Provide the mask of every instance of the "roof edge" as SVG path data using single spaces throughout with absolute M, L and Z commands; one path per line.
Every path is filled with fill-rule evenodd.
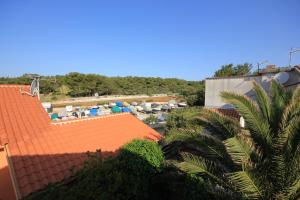
M 275 71 L 263 72 L 261 72 L 257 75 L 245 75 L 235 76 L 219 77 L 209 77 L 204 80 L 208 80 L 223 79 L 230 79 L 239 78 L 254 77 L 258 77 L 262 76 L 266 74 L 274 74 L 282 72 L 289 72 L 294 71 L 294 70 L 299 72 L 300 74 L 300 71 L 298 67 L 292 67 L 292 68 L 280 70 L 280 69 Z
M 255 77 L 259 77 L 263 75 L 264 74 L 259 74 L 261 75 L 250 75 L 238 76 L 234 76 L 220 77 L 211 77 L 204 79 L 207 80 L 215 80 L 218 79 L 216 80 L 221 79 L 235 79 L 240 78 Z
M 114 117 L 124 115 L 130 115 L 130 113 L 123 112 L 125 113 L 110 114 L 101 116 L 93 117 L 85 118 L 70 120 L 55 122 L 51 122 L 51 124 L 56 125 L 62 125 L 74 123 L 86 121 L 101 119 Z
M 9 88 L 24 87 L 30 87 L 30 85 L 20 84 L 21 85 L 17 84 L 0 84 L 0 87 L 3 88 Z
M 15 171 L 13 165 L 13 161 L 12 161 L 10 152 L 8 146 L 8 144 L 5 144 L 4 147 L 4 149 L 6 153 L 8 163 L 8 167 L 10 174 L 15 195 L 16 195 L 16 199 L 21 199 L 22 197 L 21 193 L 18 186 L 17 179 L 15 173 Z

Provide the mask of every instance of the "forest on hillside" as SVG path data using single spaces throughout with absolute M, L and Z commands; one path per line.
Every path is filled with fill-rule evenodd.
M 94 74 L 85 74 L 74 72 L 65 75 L 49 76 L 42 76 L 40 82 L 40 92 L 43 94 L 59 94 L 68 95 L 73 97 L 92 96 L 96 93 L 99 95 L 109 95 L 116 94 L 120 95 L 153 94 L 173 94 L 175 93 L 185 95 L 195 94 L 198 91 L 204 89 L 203 81 L 188 81 L 180 79 L 172 78 L 146 77 L 135 77 L 131 76 L 125 77 L 110 77 Z M 21 76 L 12 78 L 8 77 L 0 77 L 0 84 L 30 84 L 32 80 L 32 74 L 25 74 Z

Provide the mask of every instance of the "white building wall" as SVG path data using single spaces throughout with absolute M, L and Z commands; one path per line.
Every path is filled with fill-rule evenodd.
M 254 94 L 252 90 L 253 86 L 253 81 L 255 81 L 260 84 L 262 85 L 265 90 L 268 90 L 269 86 L 271 80 L 273 75 L 271 74 L 269 75 L 260 76 L 246 77 L 241 77 L 225 78 L 207 79 L 205 83 L 205 106 L 209 108 L 231 108 L 231 105 L 225 103 L 220 96 L 221 92 L 226 91 L 246 95 L 252 98 L 254 97 Z
M 218 78 L 206 79 L 205 84 L 205 106 L 209 108 L 231 108 L 232 106 L 223 102 L 220 96 L 221 92 L 225 91 L 234 92 L 238 94 L 246 95 L 254 99 L 254 94 L 252 90 L 253 86 L 253 81 L 254 81 L 262 85 L 263 88 L 268 92 L 271 81 L 277 73 L 270 73 L 268 74 L 264 74 L 260 76 L 237 77 L 225 78 Z M 289 77 L 288 81 L 283 85 L 287 88 L 293 90 L 300 84 L 300 68 L 295 68 L 289 71 L 288 70 Z

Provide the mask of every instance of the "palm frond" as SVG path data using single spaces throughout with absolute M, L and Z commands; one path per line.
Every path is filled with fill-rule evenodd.
M 292 96 L 292 100 L 297 101 L 299 100 L 300 96 L 300 86 L 298 86 L 294 91 Z
M 182 157 L 184 161 L 185 162 L 178 163 L 176 166 L 180 168 L 182 170 L 188 173 L 193 174 L 199 174 L 206 175 L 216 182 L 223 185 L 226 184 L 223 179 L 224 178 L 223 173 L 224 172 L 222 168 L 218 168 L 217 164 L 211 161 L 209 161 L 201 157 L 195 156 L 193 154 L 187 153 L 181 153 Z
M 298 199 L 300 196 L 300 177 L 298 177 L 291 187 L 288 188 L 287 191 L 286 199 Z
M 179 167 L 179 168 L 188 173 L 194 174 L 199 173 L 209 173 L 208 168 L 208 167 L 205 162 L 203 158 L 195 156 L 189 153 L 182 153 L 182 155 L 184 162 L 182 162 L 176 165 Z
M 260 145 L 263 150 L 268 151 L 270 148 L 272 140 L 271 139 L 271 134 L 268 121 L 264 120 L 261 116 L 260 112 L 255 104 L 252 100 L 245 96 L 232 93 L 228 92 L 223 92 L 221 95 L 224 100 L 228 103 L 232 104 L 240 114 L 240 115 L 244 117 L 246 123 L 247 129 L 249 129 L 252 137 L 255 142 Z
M 300 140 L 300 115 L 290 120 L 288 125 L 284 130 L 286 137 L 287 135 L 287 140 L 285 144 L 286 146 L 286 151 L 289 152 L 293 153 L 295 149 L 298 145 Z
M 230 155 L 233 161 L 241 165 L 246 165 L 250 162 L 251 158 L 252 151 L 251 148 L 236 136 L 235 136 L 224 141 L 227 151 Z
M 182 149 L 189 149 L 193 151 L 197 151 L 199 155 L 201 155 L 206 158 L 213 160 L 217 160 L 221 163 L 228 165 L 229 168 L 235 167 L 229 156 L 226 151 L 225 147 L 222 141 L 212 135 L 207 134 L 203 133 L 191 133 L 187 130 L 183 131 L 184 130 L 171 130 L 171 132 L 165 137 L 165 141 L 167 145 L 163 148 L 167 156 L 175 153 L 173 152 L 179 152 L 179 148 Z M 180 146 L 177 142 L 181 142 Z
M 225 139 L 233 136 L 239 132 L 238 127 L 239 127 L 239 123 L 237 120 L 221 114 L 218 112 L 212 110 L 204 109 L 200 118 L 201 121 L 205 123 L 205 128 L 215 135 L 222 139 Z
M 300 145 L 298 142 L 298 144 L 295 148 L 294 152 L 291 154 L 291 158 L 287 161 L 289 164 L 290 166 L 288 167 L 294 171 L 292 172 L 299 172 L 300 170 Z
M 236 172 L 229 174 L 228 175 L 229 179 L 235 186 L 237 190 L 238 191 L 244 195 L 245 195 L 246 198 L 253 199 L 262 199 L 263 197 L 263 190 L 259 185 L 257 180 L 252 176 L 250 172 L 246 171 L 238 171 L 240 172 Z
M 280 168 L 278 168 L 282 170 L 288 166 L 288 169 L 299 170 L 300 152 L 299 153 L 300 143 L 300 102 L 293 102 L 287 106 L 283 113 L 282 117 L 282 121 L 280 125 L 280 129 L 278 137 L 274 138 L 274 154 L 278 154 L 273 157 L 274 160 Z
M 247 199 L 296 199 L 300 197 L 300 86 L 292 93 L 288 91 L 275 81 L 272 81 L 270 89 L 270 96 L 265 92 L 262 87 L 254 82 L 254 91 L 256 94 L 256 102 L 245 96 L 227 92 L 223 92 L 221 95 L 225 102 L 232 104 L 234 107 L 245 120 L 246 124 L 246 128 L 241 128 L 238 121 L 212 110 L 204 109 L 202 113 L 198 118 L 204 123 L 205 127 L 204 131 L 179 130 L 174 135 L 165 137 L 167 142 L 181 142 L 186 145 L 181 151 L 190 152 L 181 154 L 177 158 L 184 161 L 176 164 L 180 169 L 189 173 L 200 175 L 208 179 L 214 184 L 219 185 L 226 190 L 234 192 L 237 196 L 241 195 Z M 226 160 L 231 161 L 226 164 Z
M 269 122 L 270 122 L 271 118 L 271 103 L 269 97 L 265 91 L 260 85 L 255 82 L 253 82 L 254 87 L 253 88 L 255 92 L 256 96 L 256 99 L 258 106 L 259 107 L 263 117 L 265 119 Z
M 273 97 L 273 102 L 275 99 L 275 103 L 277 98 L 278 99 L 281 101 L 283 101 L 282 103 L 284 106 L 284 102 L 287 102 L 286 96 L 286 92 L 284 88 L 280 83 L 275 80 L 272 80 L 270 88 L 270 92 L 272 99 Z
M 300 101 L 294 101 L 292 100 L 286 107 L 283 112 L 281 122 L 279 126 L 278 137 L 275 138 L 275 146 L 276 148 L 276 144 L 280 149 L 285 149 L 285 151 L 290 152 L 291 152 L 292 147 L 295 142 L 299 142 L 299 138 L 297 141 L 297 134 L 299 133 L 300 115 Z
M 288 103 L 289 99 L 287 97 L 286 92 L 282 85 L 277 82 L 278 81 L 273 80 L 271 83 L 270 90 L 270 94 L 272 101 L 272 120 L 270 123 L 271 126 L 273 130 L 278 130 L 284 108 Z
M 272 151 L 269 156 L 270 160 L 269 166 L 270 173 L 268 173 L 270 179 L 273 183 L 273 187 L 279 190 L 292 181 L 294 182 L 295 172 L 299 171 L 299 160 L 300 156 L 298 156 L 299 152 L 296 153 L 300 138 L 300 115 L 299 117 L 300 109 L 300 102 L 290 98 L 288 105 L 286 100 L 283 98 L 289 98 L 284 92 L 281 86 L 276 86 L 275 89 L 279 91 L 272 93 L 276 93 L 277 97 L 277 101 L 282 101 L 282 108 L 279 105 L 279 109 L 283 109 L 281 112 L 276 114 L 281 116 L 275 117 L 275 121 L 280 119 L 281 121 L 279 125 L 273 125 L 273 130 L 277 132 L 273 139 Z M 275 105 L 273 102 L 273 109 L 278 109 Z M 272 117 L 274 121 L 274 116 L 272 116 Z M 277 103 L 278 105 L 281 103 Z
M 284 156 L 281 151 L 274 151 L 272 155 L 270 155 L 270 161 L 266 164 L 269 166 L 266 166 L 264 171 L 266 172 L 264 176 L 262 177 L 266 177 L 267 175 L 267 179 L 271 181 L 273 185 L 273 188 L 277 188 L 279 190 L 285 186 L 288 181 L 289 177 L 288 176 L 292 174 L 286 174 L 287 170 L 287 167 Z
M 166 143 L 170 143 L 174 141 L 184 141 L 191 140 L 198 137 L 201 133 L 202 132 L 197 132 L 186 129 L 182 129 L 174 128 L 172 129 L 171 129 L 165 137 L 164 140 Z
M 280 124 L 280 131 L 284 130 L 286 126 L 288 126 L 290 120 L 291 120 L 295 117 L 300 115 L 300 102 L 299 100 L 295 100 L 291 99 L 293 100 L 287 105 L 286 106 L 282 113 L 282 118 Z

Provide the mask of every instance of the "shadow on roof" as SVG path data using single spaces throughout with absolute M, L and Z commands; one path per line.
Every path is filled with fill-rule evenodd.
M 152 188 L 156 190 L 155 186 L 151 186 L 151 181 L 158 168 L 143 157 L 137 154 L 127 150 L 122 150 L 117 159 L 108 159 L 103 162 L 103 160 L 96 157 L 100 155 L 96 153 L 90 153 L 88 161 L 85 165 L 84 170 L 76 171 L 80 168 L 68 168 L 68 174 L 63 174 L 64 179 L 54 185 L 52 184 L 48 185 L 47 190 L 42 190 L 46 188 L 47 184 L 45 184 L 38 190 L 33 186 L 36 184 L 42 185 L 43 178 L 46 180 L 45 183 L 51 178 L 52 174 L 44 178 L 36 173 L 35 180 L 33 176 L 28 177 L 28 182 L 24 182 L 24 187 L 31 187 L 32 192 L 25 195 L 26 199 L 34 200 L 53 199 L 57 200 L 74 199 L 86 200 L 91 199 L 112 199 L 115 197 L 120 195 L 126 199 L 132 199 L 126 197 L 136 197 L 134 199 L 149 199 L 144 197 L 151 195 Z M 48 157 L 44 155 L 42 159 L 60 159 L 60 155 L 52 155 Z M 81 154 L 71 154 L 64 156 L 75 158 L 81 159 Z M 109 152 L 102 152 L 103 157 L 108 157 L 116 154 Z M 52 182 L 48 182 L 48 184 L 57 182 L 53 180 Z M 55 176 L 59 177 L 59 171 Z M 55 168 L 54 163 L 51 169 Z M 88 153 L 82 153 L 86 156 Z M 22 157 L 22 159 L 27 159 L 26 157 Z
M 81 169 L 82 169 L 88 159 L 96 156 L 100 158 L 105 158 L 116 155 L 116 152 L 105 152 L 95 151 L 97 152 L 92 152 L 72 153 L 39 155 L 17 156 L 11 156 L 10 158 L 13 162 L 13 168 L 15 173 L 15 177 L 20 197 L 25 197 L 36 191 L 43 189 L 48 185 L 52 183 L 60 182 L 72 176 Z M 0 190 L 1 193 L 1 187 Z

